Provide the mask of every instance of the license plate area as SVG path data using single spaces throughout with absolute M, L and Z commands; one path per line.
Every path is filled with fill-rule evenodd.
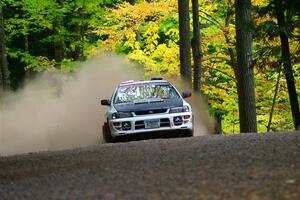
M 160 127 L 160 120 L 158 119 L 153 119 L 149 120 L 146 120 L 144 121 L 145 125 L 145 129 L 149 129 L 158 128 Z

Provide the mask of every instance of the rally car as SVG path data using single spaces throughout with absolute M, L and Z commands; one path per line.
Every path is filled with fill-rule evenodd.
M 191 92 L 187 91 L 180 94 L 176 88 L 169 82 L 160 78 L 154 78 L 147 81 L 127 81 L 118 85 L 113 94 L 111 99 L 100 100 L 102 105 L 108 106 L 108 109 L 105 115 L 106 121 L 102 127 L 103 133 L 103 137 L 106 142 L 113 142 L 125 136 L 134 135 L 152 134 L 157 133 L 164 135 L 165 134 L 179 134 L 182 136 L 193 136 L 194 129 L 193 120 L 192 109 L 189 103 L 184 100 L 186 98 L 191 96 Z

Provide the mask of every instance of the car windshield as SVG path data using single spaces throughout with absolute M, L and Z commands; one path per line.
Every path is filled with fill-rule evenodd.
M 177 92 L 174 88 L 174 87 L 169 84 L 147 83 L 145 84 L 136 84 L 121 86 L 118 88 L 115 96 L 114 101 L 115 104 L 122 103 L 146 103 L 150 102 L 163 101 L 167 99 L 181 98 Z

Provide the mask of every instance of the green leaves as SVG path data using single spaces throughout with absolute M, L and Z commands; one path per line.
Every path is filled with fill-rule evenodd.
M 103 21 L 107 7 L 114 7 L 121 0 L 64 0 L 59 2 L 54 0 L 1 0 L 3 7 L 6 38 L 6 42 L 9 65 L 11 73 L 12 87 L 16 89 L 20 83 L 24 78 L 25 70 L 38 72 L 59 70 L 63 73 L 72 72 L 78 68 L 77 61 L 81 61 L 92 55 L 96 55 L 99 50 L 100 37 L 96 35 L 97 30 Z

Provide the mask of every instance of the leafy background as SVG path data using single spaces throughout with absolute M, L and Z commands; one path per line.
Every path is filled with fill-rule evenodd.
M 157 73 L 166 78 L 175 78 L 179 76 L 179 52 L 178 9 L 177 0 L 133 1 L 111 0 L 66 0 L 62 1 L 44 0 L 5 0 L 1 2 L 4 12 L 6 40 L 9 68 L 11 75 L 12 89 L 19 90 L 27 77 L 32 77 L 40 72 L 60 70 L 63 74 L 70 74 L 78 69 L 79 63 L 104 51 L 111 51 L 127 56 L 132 62 L 140 64 L 145 70 L 148 77 Z M 201 93 L 207 98 L 211 114 L 222 114 L 222 125 L 224 133 L 239 133 L 237 89 L 231 54 L 235 55 L 235 25 L 233 0 L 200 0 L 200 18 L 202 50 L 204 54 L 202 66 L 203 70 Z M 254 59 L 258 132 L 266 132 L 277 81 L 279 79 L 278 92 L 270 131 L 292 130 L 293 126 L 286 83 L 284 76 L 278 73 L 281 63 L 281 49 L 278 28 L 270 6 L 271 0 L 252 0 L 253 11 Z M 298 94 L 300 89 L 300 61 L 299 46 L 300 32 L 299 13 L 292 2 L 287 9 L 287 31 L 289 38 L 292 61 Z M 63 49 L 60 57 L 57 56 L 57 46 Z

